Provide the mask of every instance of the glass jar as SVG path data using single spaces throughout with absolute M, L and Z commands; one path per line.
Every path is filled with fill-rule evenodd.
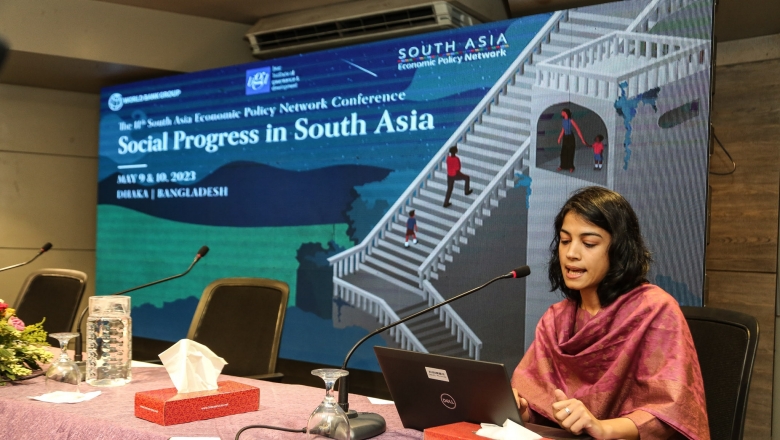
M 130 365 L 132 360 L 132 337 L 130 312 L 131 302 L 129 296 L 94 296 L 89 298 L 89 312 L 86 331 L 87 350 L 86 381 L 91 386 L 120 386 L 129 383 L 132 377 Z

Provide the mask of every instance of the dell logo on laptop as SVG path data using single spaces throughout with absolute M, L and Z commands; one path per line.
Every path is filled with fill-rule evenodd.
M 449 394 L 443 393 L 440 397 L 441 401 L 446 408 L 451 409 L 455 409 L 456 405 L 455 399 L 451 396 Z

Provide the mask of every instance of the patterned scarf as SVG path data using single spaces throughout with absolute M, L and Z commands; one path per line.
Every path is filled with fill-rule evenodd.
M 709 432 L 703 383 L 697 356 L 687 323 L 676 301 L 656 285 L 644 284 L 623 295 L 589 319 L 581 319 L 577 326 L 577 304 L 567 299 L 551 306 L 541 319 L 537 327 L 535 340 L 513 374 L 512 384 L 529 403 L 533 410 L 551 420 L 555 420 L 552 413 L 553 389 L 560 388 L 568 397 L 581 400 L 595 417 L 601 420 L 621 417 L 639 409 L 651 414 L 692 440 L 709 440 Z

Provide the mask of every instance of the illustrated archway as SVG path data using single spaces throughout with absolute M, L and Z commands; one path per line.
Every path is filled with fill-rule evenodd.
M 536 153 L 535 164 L 537 168 L 566 174 L 601 185 L 607 185 L 607 165 L 610 159 L 610 149 L 611 143 L 605 122 L 597 113 L 587 108 L 571 102 L 563 102 L 549 106 L 540 114 L 536 124 Z M 557 171 L 560 164 L 561 146 L 557 141 L 562 128 L 562 119 L 561 111 L 567 107 L 572 112 L 572 118 L 578 125 L 586 142 L 592 144 L 596 135 L 600 135 L 604 138 L 603 167 L 599 169 L 594 169 L 594 156 L 593 149 L 583 144 L 574 130 L 576 146 L 574 158 L 575 170 L 572 174 L 568 169 Z

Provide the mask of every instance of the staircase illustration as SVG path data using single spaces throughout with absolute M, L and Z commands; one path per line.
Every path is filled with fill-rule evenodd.
M 554 91 L 583 93 L 608 100 L 617 97 L 619 90 L 614 78 L 598 77 L 598 63 L 607 63 L 615 50 L 638 54 L 665 37 L 635 33 L 648 31 L 655 22 L 692 2 L 687 0 L 635 0 L 624 2 L 622 9 L 590 7 L 586 13 L 576 10 L 555 13 L 367 236 L 361 243 L 328 259 L 333 268 L 334 296 L 376 318 L 379 325 L 384 325 L 445 300 L 432 284 L 477 236 L 485 218 L 490 217 L 514 186 L 518 174 L 531 175 L 533 130 L 532 87 L 542 87 Z M 482 341 L 448 305 L 390 330 L 390 336 L 403 349 L 479 359 Z M 470 176 L 473 193 L 465 196 L 462 182 L 456 182 L 449 208 L 442 207 L 447 187 L 446 158 L 451 146 L 457 146 L 463 172 Z M 668 69 L 664 75 L 660 73 L 670 60 L 653 60 L 645 71 L 624 78 L 632 92 L 679 76 Z M 421 225 L 417 244 L 404 248 L 406 222 L 412 209 Z M 699 57 L 698 52 L 683 44 L 689 52 L 676 54 L 680 60 L 687 56 Z M 529 236 L 542 227 L 529 220 Z M 549 212 L 545 226 L 545 247 L 549 242 Z M 659 43 L 676 49 L 678 40 Z M 580 186 L 578 179 L 570 178 L 572 187 Z M 534 190 L 532 200 L 544 193 Z M 572 68 L 586 70 L 572 74 Z M 534 244 L 529 240 L 529 255 Z

